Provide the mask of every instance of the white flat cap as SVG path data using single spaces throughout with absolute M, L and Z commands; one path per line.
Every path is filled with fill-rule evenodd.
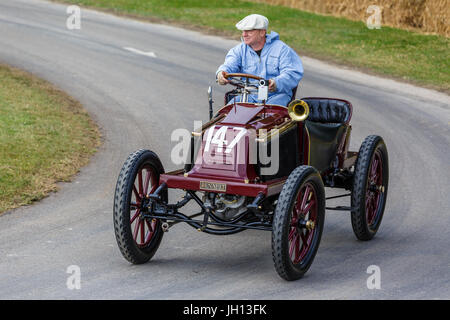
M 269 22 L 267 18 L 261 15 L 257 14 L 252 14 L 247 16 L 236 24 L 236 28 L 243 31 L 244 30 L 262 29 L 267 30 Z

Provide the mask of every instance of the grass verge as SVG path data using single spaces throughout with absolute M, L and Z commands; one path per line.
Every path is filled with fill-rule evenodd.
M 234 27 L 235 23 L 250 13 L 257 13 L 267 16 L 270 22 L 269 29 L 280 33 L 280 38 L 302 55 L 306 55 L 344 65 L 352 66 L 364 71 L 397 79 L 450 93 L 450 47 L 448 38 L 434 35 L 425 35 L 404 30 L 387 27 L 371 30 L 362 22 L 329 16 L 323 16 L 285 7 L 237 0 L 128 0 L 58 0 L 62 2 L 80 5 L 151 21 L 167 22 L 228 36 L 238 39 L 240 35 L 239 31 Z
M 100 143 L 100 135 L 97 127 L 79 103 L 63 92 L 55 88 L 48 83 L 22 71 L 0 64 L 0 214 L 7 210 L 39 200 L 57 189 L 56 182 L 61 181 L 69 181 L 81 166 L 85 165 Z

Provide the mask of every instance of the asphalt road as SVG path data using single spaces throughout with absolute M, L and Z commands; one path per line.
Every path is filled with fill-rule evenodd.
M 358 242 L 352 233 L 349 213 L 327 212 L 322 242 L 312 267 L 301 281 L 287 282 L 279 278 L 273 266 L 269 232 L 251 231 L 223 237 L 202 234 L 186 225 L 178 224 L 165 235 L 158 251 L 150 263 L 137 266 L 131 265 L 121 256 L 115 241 L 112 218 L 113 193 L 118 173 L 128 154 L 139 148 L 149 148 L 158 153 L 168 171 L 178 167 L 170 161 L 170 152 L 174 144 L 170 139 L 171 132 L 178 128 L 192 129 L 195 120 L 206 120 L 208 116 L 206 92 L 208 85 L 213 84 L 216 111 L 220 105 L 225 89 L 214 84 L 214 72 L 235 42 L 163 25 L 142 23 L 82 9 L 81 30 L 67 30 L 66 25 L 66 6 L 34 0 L 1 0 L 0 5 L 0 61 L 29 71 L 55 84 L 80 101 L 101 127 L 104 143 L 89 165 L 84 167 L 72 183 L 61 184 L 61 190 L 36 204 L 9 212 L 0 217 L 0 299 L 450 299 L 450 202 L 449 197 L 450 175 L 450 101 L 447 95 L 333 66 L 302 56 L 306 72 L 297 96 L 322 96 L 348 99 L 354 106 L 351 150 L 356 150 L 368 134 L 379 134 L 385 138 L 390 158 L 390 187 L 384 219 L 376 238 L 368 242 Z M 70 274 L 66 272 L 70 265 L 78 265 L 81 272 L 81 289 L 69 290 L 66 283 Z M 381 273 L 381 289 L 367 288 L 368 266 L 377 265 Z

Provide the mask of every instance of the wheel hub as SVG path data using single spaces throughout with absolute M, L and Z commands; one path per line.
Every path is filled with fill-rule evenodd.
M 385 189 L 386 188 L 382 185 L 371 184 L 369 187 L 369 191 L 376 192 L 380 192 L 384 193 Z
M 310 231 L 315 229 L 315 222 L 311 220 L 299 220 L 298 225 L 301 228 L 305 228 Z

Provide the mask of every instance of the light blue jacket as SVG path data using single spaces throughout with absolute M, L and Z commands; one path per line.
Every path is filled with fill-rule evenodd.
M 266 35 L 266 42 L 259 57 L 257 53 L 249 46 L 242 42 L 230 50 L 226 56 L 224 64 L 219 67 L 216 74 L 220 71 L 225 71 L 228 73 L 245 73 L 259 76 L 265 79 L 274 79 L 277 87 L 276 92 L 269 92 L 269 97 L 266 103 L 281 105 L 286 106 L 291 98 L 293 88 L 297 87 L 298 83 L 302 79 L 304 71 L 302 63 L 295 51 L 279 39 L 278 33 L 272 31 L 271 33 Z M 257 102 L 257 95 L 250 95 L 248 101 L 251 102 Z

